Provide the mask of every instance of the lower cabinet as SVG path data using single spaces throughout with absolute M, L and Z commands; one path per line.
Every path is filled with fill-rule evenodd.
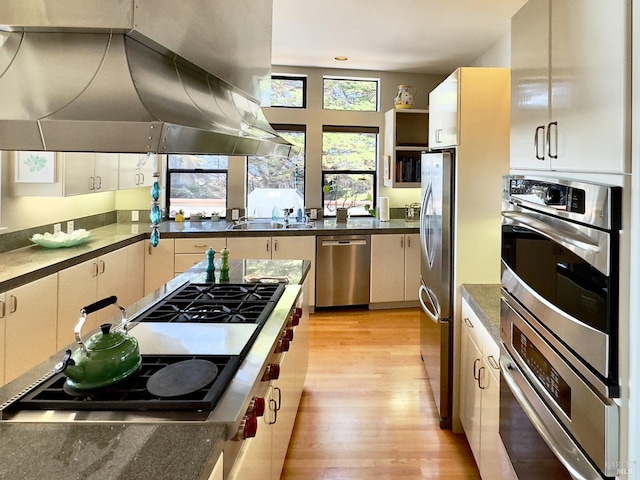
M 384 234 L 384 235 L 371 235 L 371 270 L 370 299 L 371 303 L 418 301 L 418 291 L 420 283 L 420 251 L 419 234 Z
M 263 237 L 231 237 L 227 238 L 227 247 L 230 252 L 230 258 L 235 259 L 279 259 L 308 260 L 312 263 L 307 277 L 309 296 L 308 305 L 315 305 L 315 269 L 316 247 L 316 237 L 312 235 L 305 236 L 285 236 Z
M 135 298 L 135 292 L 140 292 L 140 286 L 142 282 L 141 270 L 134 275 L 135 262 L 140 262 L 136 257 L 135 244 L 109 253 L 58 272 L 57 343 L 57 349 L 61 349 L 75 340 L 74 329 L 80 317 L 80 309 L 98 300 L 114 295 L 118 297 L 118 303 L 126 307 L 142 297 Z M 103 309 L 88 315 L 82 330 L 83 337 L 101 324 L 110 321 L 118 323 L 120 314 L 116 306 L 108 306 Z M 131 255 L 133 265 L 129 265 L 129 251 Z M 137 275 L 138 281 L 133 280 Z
M 499 416 L 499 380 L 498 347 L 467 302 L 462 299 L 462 323 L 460 345 L 460 419 L 482 478 L 486 480 L 500 478 L 500 465 L 499 448 L 500 442 L 498 426 Z
M 213 248 L 218 253 L 226 246 L 226 237 L 193 238 L 189 238 L 181 238 L 175 239 L 175 252 L 174 273 L 177 275 L 184 272 L 198 263 L 206 259 L 206 253 L 209 248 Z M 220 258 L 220 254 L 216 254 L 216 258 Z
M 153 247 L 148 239 L 144 241 L 144 295 L 148 295 L 164 285 L 174 277 L 174 260 L 175 246 L 174 239 L 161 239 L 157 247 Z
M 5 342 L 6 320 L 6 296 L 3 292 L 0 296 L 0 386 L 4 385 L 4 375 L 5 367 L 4 363 L 5 353 Z
M 5 306 L 4 382 L 9 382 L 48 358 L 56 352 L 56 315 L 58 300 L 57 293 L 57 274 L 53 274 L 25 285 L 16 288 L 0 295 L 0 300 L 5 299 Z

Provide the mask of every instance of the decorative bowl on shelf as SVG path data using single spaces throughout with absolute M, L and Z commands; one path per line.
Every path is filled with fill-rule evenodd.
M 75 246 L 86 242 L 91 236 L 91 232 L 84 229 L 79 229 L 69 233 L 61 232 L 51 233 L 47 232 L 43 234 L 34 234 L 30 239 L 33 243 L 46 248 L 62 248 Z

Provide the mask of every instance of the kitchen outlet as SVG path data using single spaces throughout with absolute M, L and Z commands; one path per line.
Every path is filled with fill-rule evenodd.
M 139 220 L 139 211 L 131 211 L 131 221 L 134 222 L 138 222 Z
M 239 210 L 237 209 L 232 209 L 232 220 L 235 221 L 239 220 Z
M 67 222 L 67 233 L 72 233 L 74 230 L 74 221 L 72 220 Z
M 315 220 L 317 219 L 317 209 L 313 208 L 311 209 L 310 210 L 310 219 Z
M 53 232 L 56 233 L 60 232 L 61 230 L 61 224 L 59 223 L 57 223 L 53 225 Z

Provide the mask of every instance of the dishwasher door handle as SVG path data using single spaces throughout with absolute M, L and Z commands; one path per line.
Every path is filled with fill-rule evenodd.
M 347 246 L 362 245 L 366 246 L 368 241 L 364 240 L 322 240 L 322 247 L 341 246 Z

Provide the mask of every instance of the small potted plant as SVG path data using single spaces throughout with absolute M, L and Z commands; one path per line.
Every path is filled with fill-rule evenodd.
M 181 209 L 176 213 L 175 217 L 175 221 L 178 222 L 183 222 L 184 220 L 184 213 L 182 209 Z

